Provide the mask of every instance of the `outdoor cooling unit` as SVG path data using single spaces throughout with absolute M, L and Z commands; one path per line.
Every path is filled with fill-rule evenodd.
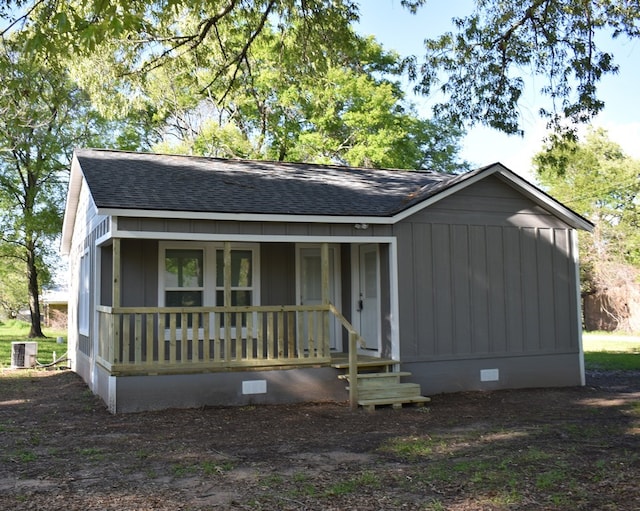
M 11 359 L 11 368 L 30 368 L 35 367 L 37 354 L 37 342 L 12 342 Z

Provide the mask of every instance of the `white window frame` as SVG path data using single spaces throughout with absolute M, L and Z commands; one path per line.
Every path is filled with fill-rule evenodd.
M 90 272 L 91 268 L 90 259 L 90 253 L 87 247 L 82 253 L 79 260 L 78 302 L 78 334 L 89 337 L 90 315 L 90 287 L 91 277 Z
M 165 262 L 167 249 L 202 249 L 204 254 L 203 261 L 204 266 L 203 273 L 203 306 L 224 306 L 216 303 L 216 292 L 219 288 L 216 281 L 216 250 L 224 250 L 224 243 L 214 242 L 207 243 L 174 241 L 160 241 L 158 255 L 158 303 L 160 307 L 165 307 Z M 252 250 L 252 286 L 248 287 L 234 288 L 238 290 L 252 290 L 252 305 L 260 306 L 260 245 L 256 243 L 231 243 L 231 250 Z
M 207 305 L 207 298 L 205 292 L 205 285 L 207 274 L 207 269 L 211 266 L 207 260 L 207 252 L 205 247 L 201 246 L 176 246 L 172 245 L 163 248 L 162 252 L 159 283 L 161 281 L 159 301 L 163 307 L 166 303 L 166 293 L 172 291 L 202 291 L 202 304 L 203 306 Z M 166 260 L 166 254 L 168 250 L 198 250 L 202 252 L 202 259 L 203 263 L 202 274 L 202 286 L 169 287 L 167 287 L 165 280 L 166 270 L 165 266 Z
M 158 301 L 159 307 L 165 307 L 165 293 L 167 289 L 165 285 L 165 262 L 167 249 L 203 249 L 203 298 L 202 307 L 225 305 L 216 303 L 216 293 L 221 289 L 217 286 L 216 257 L 216 252 L 224 249 L 224 243 L 217 242 L 160 241 L 158 252 Z M 260 245 L 256 243 L 238 243 L 232 242 L 230 250 L 250 250 L 252 254 L 252 274 L 251 278 L 252 286 L 233 288 L 237 290 L 250 290 L 252 294 L 252 306 L 260 306 Z M 193 336 L 190 328 L 187 333 L 189 339 Z M 235 328 L 230 332 L 235 336 Z M 203 329 L 199 328 L 199 333 L 203 333 Z M 243 336 L 247 333 L 243 327 Z M 221 326 L 221 333 L 225 330 Z

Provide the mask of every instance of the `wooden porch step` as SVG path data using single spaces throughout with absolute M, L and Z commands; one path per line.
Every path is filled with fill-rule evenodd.
M 411 376 L 411 372 L 401 371 L 393 372 L 392 367 L 400 363 L 395 360 L 378 358 L 358 355 L 357 364 L 357 381 L 352 382 L 348 373 L 338 375 L 339 378 L 347 382 L 347 391 L 353 384 L 357 385 L 358 405 L 373 411 L 378 406 L 391 405 L 395 408 L 400 408 L 405 404 L 414 404 L 421 406 L 430 401 L 430 398 L 422 396 L 420 384 L 400 382 L 402 378 Z M 348 354 L 333 354 L 331 366 L 344 371 L 349 369 Z
M 410 398 L 420 396 L 421 390 L 419 384 L 411 383 L 391 383 L 384 386 L 378 386 L 370 387 L 359 385 L 358 388 L 358 400 L 383 399 L 399 399 Z
M 410 376 L 412 373 L 404 372 L 388 372 L 384 373 L 362 373 L 358 374 L 357 383 L 359 389 L 378 389 L 382 391 L 392 386 L 402 384 L 400 379 L 404 376 Z M 350 384 L 350 380 L 347 374 L 346 381 Z
M 359 358 L 357 364 L 358 368 L 389 368 L 389 367 L 399 363 L 399 362 L 395 360 L 378 358 L 370 357 L 372 358 L 363 359 Z M 348 359 L 337 358 L 333 357 L 332 359 L 331 366 L 338 369 L 349 369 L 349 363 Z
M 431 401 L 430 397 L 420 396 L 412 396 L 414 397 L 403 399 L 394 398 L 378 399 L 363 399 L 358 401 L 359 405 L 370 411 L 375 410 L 376 406 L 383 406 L 390 405 L 394 408 L 402 408 L 402 404 L 414 404 L 418 406 L 424 406 L 424 404 Z
M 357 377 L 359 380 L 384 378 L 409 376 L 413 373 L 404 371 L 400 371 L 398 372 L 371 373 L 358 373 Z M 349 374 L 342 374 L 337 377 L 340 379 L 349 379 Z

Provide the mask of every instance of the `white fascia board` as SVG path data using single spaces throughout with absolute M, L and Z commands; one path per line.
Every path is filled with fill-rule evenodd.
M 184 219 L 250 222 L 309 223 L 328 223 L 353 224 L 357 223 L 376 224 L 393 224 L 395 217 L 351 216 L 307 215 L 265 214 L 237 213 L 200 212 L 184 211 L 150 210 L 102 208 L 98 208 L 98 214 L 102 215 L 141 218 Z
M 393 222 L 394 224 L 407 218 L 428 207 L 433 204 L 438 202 L 443 199 L 456 193 L 462 189 L 474 183 L 483 179 L 497 171 L 498 169 L 493 166 L 479 173 L 445 189 L 409 208 L 397 214 L 393 218 Z
M 501 178 L 509 183 L 540 206 L 553 214 L 571 226 L 577 229 L 582 229 L 589 232 L 593 231 L 594 225 L 590 222 L 538 188 L 508 169 L 504 168 L 497 172 Z
M 394 216 L 393 223 L 400 221 L 461 190 L 491 175 L 495 174 L 508 184 L 533 201 L 565 222 L 572 227 L 592 232 L 594 227 L 591 223 L 544 192 L 499 163 L 495 163 L 478 173 L 451 186 L 429 198 Z
M 62 255 L 69 255 L 71 248 L 71 242 L 76 219 L 79 200 L 83 177 L 79 162 L 74 154 L 72 158 L 71 168 L 64 215 L 62 232 L 61 251 Z
M 161 239 L 167 241 L 185 241 L 218 242 L 228 241 L 233 242 L 280 242 L 289 243 L 293 242 L 314 243 L 394 243 L 396 238 L 392 236 L 333 236 L 277 235 L 220 234 L 173 232 L 161 232 L 114 230 L 107 236 L 101 238 L 100 242 L 104 244 L 109 238 L 134 239 Z

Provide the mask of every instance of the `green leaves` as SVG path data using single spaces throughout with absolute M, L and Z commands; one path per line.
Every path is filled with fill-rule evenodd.
M 539 180 L 554 196 L 581 214 L 586 216 L 596 223 L 596 237 L 593 241 L 597 246 L 586 254 L 583 260 L 589 260 L 595 255 L 640 266 L 640 212 L 637 207 L 640 197 L 640 162 L 625 155 L 620 146 L 611 141 L 603 129 L 589 131 L 584 142 L 569 138 L 552 137 L 547 148 L 536 155 L 534 162 Z
M 349 30 L 340 46 L 334 41 L 317 41 L 313 55 L 300 50 L 296 26 L 282 29 L 268 25 L 254 42 L 238 73 L 233 75 L 233 81 L 219 74 L 217 63 L 223 59 L 215 46 L 204 42 L 197 52 L 155 70 L 147 76 L 144 89 L 159 116 L 166 120 L 165 140 L 178 143 L 163 142 L 156 150 L 227 157 L 262 158 L 277 160 L 341 163 L 356 166 L 418 169 L 425 167 L 446 171 L 460 171 L 465 165 L 457 160 L 458 142 L 462 132 L 446 125 L 421 119 L 406 100 L 399 84 L 395 80 L 402 71 L 404 63 L 397 54 L 385 51 L 373 38 L 361 38 Z
M 203 57 L 213 71 L 199 92 L 214 92 L 224 99 L 242 80 L 243 75 L 254 74 L 257 69 L 250 56 L 267 45 L 280 54 L 281 64 L 294 63 L 300 73 L 323 74 L 328 70 L 327 58 L 336 54 L 334 47 L 351 56 L 357 53 L 366 56 L 366 47 L 351 34 L 361 8 L 375 8 L 354 0 L 171 0 L 167 1 L 129 0 L 94 1 L 74 0 L 9 0 L 7 7 L 0 8 L 0 16 L 11 28 L 4 27 L 6 34 L 19 29 L 26 34 L 26 48 L 59 60 L 105 55 L 105 46 L 112 55 L 116 76 L 127 79 L 182 60 L 190 61 L 199 70 Z M 428 39 L 425 43 L 426 52 L 421 60 L 415 56 L 394 59 L 394 64 L 416 82 L 416 90 L 427 96 L 439 91 L 445 98 L 435 109 L 435 113 L 458 125 L 484 124 L 509 133 L 521 133 L 519 106 L 528 76 L 542 76 L 540 91 L 548 97 L 548 102 L 540 106 L 540 112 L 555 127 L 565 118 L 575 122 L 586 122 L 605 107 L 596 89 L 601 78 L 618 70 L 613 56 L 600 48 L 601 37 L 640 37 L 640 10 L 638 3 L 625 0 L 531 0 L 524 2 L 489 0 L 475 0 L 475 10 L 465 17 L 454 19 L 452 31 Z M 424 0 L 404 1 L 400 4 L 411 12 L 431 6 Z M 354 59 L 347 59 L 346 66 L 354 66 Z M 378 61 L 372 64 L 386 66 L 387 62 Z
M 534 0 L 520 3 L 477 0 L 476 12 L 467 17 L 454 20 L 457 30 L 425 41 L 426 52 L 417 89 L 425 95 L 439 89 L 447 99 L 436 107 L 436 112 L 458 123 L 485 124 L 508 133 L 520 133 L 520 117 L 518 106 L 528 75 L 541 76 L 544 84 L 539 91 L 550 98 L 550 105 L 540 108 L 541 114 L 549 119 L 551 125 L 557 127 L 560 120 L 567 119 L 579 123 L 589 122 L 605 105 L 597 96 L 597 85 L 602 76 L 618 71 L 612 55 L 599 49 L 596 34 L 600 31 L 637 37 L 640 8 L 624 0 L 612 0 L 605 2 L 574 0 Z

